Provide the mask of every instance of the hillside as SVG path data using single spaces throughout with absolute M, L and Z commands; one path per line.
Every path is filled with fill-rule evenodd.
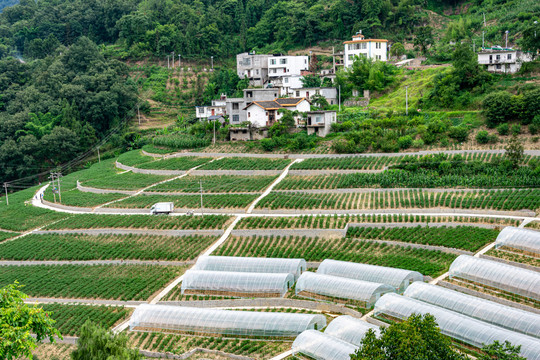
M 0 13 L 2 12 L 4 8 L 15 5 L 16 4 L 20 1 L 16 0 L 0 0 Z

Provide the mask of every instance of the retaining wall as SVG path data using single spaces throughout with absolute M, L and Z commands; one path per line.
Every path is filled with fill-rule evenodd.
M 120 163 L 116 160 L 116 167 L 121 169 L 123 170 L 130 171 L 134 173 L 148 174 L 153 175 L 176 176 L 183 175 L 187 173 L 187 171 L 175 170 L 168 170 L 146 169 L 142 169 L 125 165 Z
M 88 187 L 81 185 L 79 181 L 77 179 L 77 189 L 82 192 L 91 193 L 102 194 L 117 193 L 127 195 L 135 195 L 138 191 L 123 190 L 107 189 L 103 189 Z

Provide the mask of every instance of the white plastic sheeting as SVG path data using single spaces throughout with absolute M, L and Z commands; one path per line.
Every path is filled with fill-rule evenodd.
M 539 338 L 540 338 L 540 315 L 469 295 L 465 294 L 438 286 L 420 282 L 415 282 L 408 287 L 404 294 L 405 296 L 450 310 L 499 326 Z
M 378 337 L 380 333 L 379 327 L 362 320 L 347 315 L 343 315 L 332 320 L 325 330 L 324 333 L 335 337 L 352 344 L 359 346 L 364 336 L 370 329 L 373 330 Z
M 334 337 L 314 330 L 308 330 L 301 333 L 294 341 L 292 347 L 293 353 L 300 353 L 308 356 L 316 360 L 349 360 L 351 355 L 359 348 L 357 346 Z
M 450 278 L 459 278 L 475 282 L 536 300 L 540 300 L 540 273 L 532 270 L 525 269 L 494 261 L 474 257 L 467 255 L 460 255 L 451 265 L 449 271 Z
M 319 266 L 317 273 L 373 282 L 385 284 L 392 286 L 399 292 L 404 291 L 409 284 L 415 281 L 423 281 L 423 275 L 415 271 L 357 263 L 348 262 L 326 259 Z
M 269 312 L 238 311 L 159 305 L 142 304 L 136 308 L 130 320 L 130 329 L 140 328 L 170 330 L 190 333 L 258 337 L 294 337 L 306 330 L 313 329 L 323 329 L 326 325 L 326 318 L 322 315 Z
M 514 227 L 505 227 L 499 234 L 496 240 L 496 248 L 503 246 L 520 250 L 533 253 L 540 254 L 540 232 L 532 230 Z
M 258 273 L 240 272 L 187 270 L 184 275 L 181 287 L 182 295 L 186 291 L 206 291 L 254 294 L 278 294 L 281 296 L 285 295 L 289 288 L 295 283 L 294 274 L 278 273 Z
M 357 301 L 364 302 L 366 308 L 370 308 L 383 294 L 396 291 L 393 287 L 388 285 L 366 281 L 321 274 L 310 272 L 304 272 L 297 281 L 296 288 L 296 295 L 302 295 L 304 291 L 309 293 L 342 299 L 349 299 Z M 303 295 L 309 298 L 314 298 L 313 296 L 307 295 Z
M 306 270 L 306 261 L 302 259 L 268 258 L 240 257 L 218 256 L 203 256 L 198 259 L 193 269 L 199 270 L 218 271 L 245 272 L 268 273 L 292 273 L 295 277 L 296 280 L 302 272 Z
M 445 309 L 397 294 L 386 294 L 375 304 L 375 315 L 385 314 L 400 319 L 405 319 L 414 314 L 430 314 L 434 316 L 440 328 L 442 333 L 458 340 L 479 348 L 492 343 L 496 340 L 503 342 L 508 341 L 514 345 L 521 345 L 521 355 L 531 360 L 540 360 L 540 340 L 530 336 L 515 332 Z

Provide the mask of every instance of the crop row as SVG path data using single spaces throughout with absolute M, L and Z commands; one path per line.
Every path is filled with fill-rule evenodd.
M 294 228 L 305 229 L 342 229 L 349 223 L 436 223 L 447 222 L 470 223 L 495 224 L 502 226 L 509 225 L 517 226 L 520 222 L 520 220 L 471 217 L 445 216 L 433 216 L 401 214 L 353 214 L 339 215 L 335 214 L 330 216 L 320 215 L 305 215 L 294 217 L 246 217 L 241 219 L 235 227 L 237 229 L 290 229 Z
M 146 162 L 136 167 L 144 169 L 171 170 L 188 170 L 197 166 L 207 163 L 212 160 L 212 158 L 206 157 L 201 157 L 188 156 L 184 157 L 179 157 L 171 158 L 149 162 Z
M 316 194 L 312 193 L 294 193 L 272 192 L 258 203 L 257 208 L 282 209 L 387 209 L 410 208 L 428 208 L 439 207 L 473 209 L 516 210 L 529 209 L 534 211 L 540 207 L 540 189 L 531 190 L 485 190 L 442 192 L 428 192 L 420 190 L 383 191 L 373 192 Z
M 261 192 L 275 180 L 278 176 L 231 176 L 225 175 L 223 176 L 187 176 L 164 183 L 151 188 L 150 191 L 171 192 L 199 192 L 202 187 L 204 193 L 213 192 L 228 192 L 232 193 L 239 192 Z
M 186 134 L 180 134 L 176 135 L 167 135 L 154 137 L 152 140 L 155 146 L 163 146 L 175 149 L 189 149 L 205 147 L 210 145 L 210 140 L 196 137 L 192 135 Z
M 440 175 L 425 171 L 412 172 L 401 170 L 389 170 L 379 173 L 365 173 L 318 175 L 314 176 L 287 176 L 275 189 L 295 190 L 300 189 L 333 189 L 378 187 L 385 188 L 449 188 L 453 187 L 474 188 L 505 188 L 540 187 L 540 176 L 536 175 L 533 170 L 527 167 L 522 167 L 510 173 L 497 172 L 490 174 L 466 175 L 454 174 Z
M 186 216 L 167 217 L 163 216 L 131 215 L 109 215 L 87 214 L 77 214 L 66 219 L 49 225 L 46 229 L 86 229 L 109 228 L 136 229 L 168 230 L 175 229 L 221 229 L 231 217 L 224 215 Z
M 466 250 L 474 252 L 488 243 L 494 242 L 499 232 L 498 230 L 481 228 L 468 226 L 448 227 L 422 227 L 418 226 L 413 228 L 383 228 L 361 227 L 348 227 L 347 236 L 351 238 L 370 239 L 398 241 L 402 242 L 446 247 Z
M 173 176 L 154 175 L 150 174 L 134 173 L 129 171 L 127 172 L 118 173 L 112 176 L 99 178 L 81 183 L 85 186 L 103 189 L 128 190 L 135 190 L 147 187 L 153 184 L 163 181 L 172 177 Z
M 104 306 L 72 305 L 52 303 L 50 304 L 44 304 L 38 305 L 46 311 L 51 312 L 50 317 L 57 322 L 53 326 L 59 330 L 62 335 L 79 335 L 80 329 L 85 322 L 89 320 L 105 328 L 110 328 L 118 322 L 127 318 L 131 312 L 130 310 L 121 306 L 110 307 Z
M 4 241 L 5 240 L 15 236 L 19 234 L 16 233 L 7 231 L 0 231 L 0 242 Z
M 160 202 L 173 202 L 176 208 L 182 208 L 199 209 L 201 206 L 201 197 L 198 195 L 180 195 L 176 196 L 170 195 L 147 195 L 143 194 L 119 201 L 109 205 L 108 207 L 119 208 L 149 208 L 154 204 Z M 244 194 L 230 195 L 226 194 L 208 195 L 203 195 L 203 208 L 221 209 L 222 208 L 245 208 L 259 195 Z
M 70 206 L 87 207 L 93 207 L 97 206 L 116 200 L 126 197 L 126 195 L 115 193 L 100 194 L 88 193 L 82 192 L 76 189 L 66 191 L 62 188 L 61 194 L 61 203 L 59 194 L 54 195 L 52 192 L 52 189 L 48 188 L 44 195 L 44 199 L 53 203 L 56 196 L 56 201 L 56 202 L 61 204 Z
M 325 259 L 333 259 L 400 268 L 418 271 L 425 275 L 433 276 L 444 273 L 451 262 L 455 259 L 455 255 L 442 252 L 395 245 L 390 245 L 368 241 L 353 240 L 348 238 L 338 239 L 311 238 L 298 236 L 294 237 L 266 236 L 256 236 L 252 237 L 233 237 L 229 239 L 214 252 L 215 255 L 284 258 L 303 258 L 309 261 L 321 261 Z
M 0 245 L 0 259 L 7 260 L 102 260 L 125 259 L 148 260 L 177 260 L 181 261 L 193 259 L 217 239 L 209 236 L 173 236 L 139 235 L 130 234 L 126 235 L 96 235 L 74 234 L 50 234 L 40 235 L 32 234 L 25 237 L 12 241 Z
M 150 332 L 138 332 L 130 334 L 131 345 L 138 348 L 159 352 L 168 352 L 180 355 L 195 348 L 201 348 L 221 351 L 232 354 L 248 356 L 252 358 L 263 359 L 270 358 L 285 351 L 290 348 L 290 343 L 274 341 L 252 340 L 230 339 L 219 337 L 186 336 L 160 333 Z
M 499 258 L 518 263 L 522 263 L 540 268 L 540 258 L 527 255 L 515 252 L 502 250 L 498 249 L 492 249 L 485 254 L 487 255 Z
M 202 170 L 282 170 L 292 161 L 287 159 L 255 158 L 245 157 L 227 157 L 207 164 L 199 168 Z
M 138 165 L 148 162 L 150 162 L 156 160 L 152 157 L 141 154 L 143 153 L 139 150 L 134 150 L 132 151 L 126 152 L 120 155 L 117 159 L 118 162 L 124 165 L 136 167 Z
M 183 267 L 163 266 L 137 265 L 38 265 L 34 266 L 0 266 L 0 287 L 17 281 L 24 286 L 24 292 L 32 297 L 77 298 L 93 299 L 146 300 L 153 294 L 179 275 L 185 270 Z

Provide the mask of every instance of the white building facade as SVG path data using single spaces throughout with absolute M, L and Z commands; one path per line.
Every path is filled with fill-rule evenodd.
M 388 40 L 382 39 L 365 39 L 361 33 L 358 33 L 353 36 L 351 41 L 344 42 L 344 56 L 343 58 L 345 67 L 351 67 L 356 56 L 361 57 L 365 57 L 376 60 L 383 61 L 387 61 L 387 48 Z
M 273 78 L 286 76 L 293 75 L 301 75 L 302 70 L 308 70 L 309 68 L 308 56 L 288 56 L 285 55 L 281 56 L 273 56 L 268 58 L 268 74 L 270 81 Z
M 307 122 L 306 126 L 308 135 L 315 134 L 320 137 L 324 137 L 331 132 L 331 125 L 337 121 L 337 111 L 311 111 L 307 113 Z
M 260 128 L 272 126 L 275 122 L 282 118 L 282 114 L 279 110 L 285 109 L 304 113 L 310 110 L 310 103 L 304 98 L 279 98 L 272 101 L 258 101 L 248 104 L 245 109 L 247 113 L 247 120 L 255 127 Z M 297 115 L 295 119 L 297 126 L 302 120 L 302 115 Z
M 513 49 L 500 49 L 484 49 L 478 53 L 478 63 L 485 66 L 487 71 L 499 73 L 508 73 L 512 74 L 518 72 L 524 62 L 532 61 L 532 54 Z
M 272 55 L 262 54 L 249 53 L 245 53 L 237 54 L 237 74 L 241 79 L 248 78 L 251 86 L 263 86 L 268 80 L 268 58 Z
M 212 100 L 212 105 L 208 106 L 196 106 L 196 118 L 201 120 L 202 119 L 206 119 L 211 116 L 220 115 L 226 115 L 226 100 L 227 102 L 226 96 L 222 94 L 221 99 L 217 100 Z

